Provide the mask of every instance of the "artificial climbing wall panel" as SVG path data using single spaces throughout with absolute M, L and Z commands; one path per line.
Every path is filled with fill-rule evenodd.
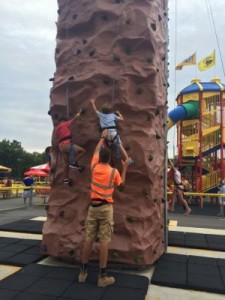
M 50 255 L 79 260 L 85 234 L 85 221 L 88 207 L 90 183 L 90 164 L 94 149 L 100 136 L 98 120 L 90 104 L 91 97 L 96 97 L 96 106 L 100 109 L 103 103 L 111 103 L 115 111 L 120 110 L 125 120 L 117 126 L 120 136 L 128 154 L 136 162 L 128 168 L 125 191 L 115 191 L 114 219 L 115 223 L 113 239 L 109 246 L 109 261 L 134 265 L 150 265 L 159 258 L 165 249 L 164 206 L 164 183 L 166 144 L 166 131 L 165 122 L 166 118 L 167 58 L 167 0 L 64 0 L 58 0 L 57 43 L 55 54 L 56 67 L 51 92 L 50 112 L 53 122 L 62 115 L 71 116 L 83 108 L 82 116 L 73 123 L 72 141 L 87 149 L 87 155 L 79 162 L 86 167 L 84 174 L 71 169 L 70 176 L 73 180 L 73 185 L 69 187 L 62 184 L 64 166 L 53 135 L 52 142 L 53 148 L 52 171 L 52 192 L 47 209 L 48 216 L 43 229 L 43 251 Z M 98 243 L 96 240 L 92 255 L 93 260 L 98 257 Z M 113 156 L 114 166 L 121 170 L 120 160 Z

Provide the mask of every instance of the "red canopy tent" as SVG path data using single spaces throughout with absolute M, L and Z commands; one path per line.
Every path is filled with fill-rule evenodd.
M 41 170 L 39 170 L 31 169 L 27 171 L 23 174 L 26 176 L 32 176 L 30 175 L 41 177 L 46 177 L 50 175 L 46 172 Z
M 43 171 L 47 173 L 49 173 L 50 169 L 49 163 L 46 163 L 41 165 L 35 166 L 30 168 L 30 170 L 38 170 Z

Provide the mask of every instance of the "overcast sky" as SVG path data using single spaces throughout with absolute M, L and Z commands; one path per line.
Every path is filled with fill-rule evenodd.
M 0 118 L 1 122 L 0 131 L 0 141 L 5 138 L 11 141 L 14 139 L 21 142 L 26 151 L 43 151 L 50 143 L 52 128 L 51 120 L 47 113 L 49 106 L 49 95 L 52 84 L 49 80 L 55 71 L 54 55 L 56 30 L 55 22 L 57 18 L 57 0 L 9 0 L 0 2 L 0 23 L 1 29 L 0 46 Z M 219 76 L 224 84 L 225 81 L 215 36 L 206 3 L 211 3 L 212 10 L 223 59 L 225 58 L 225 44 L 224 23 L 225 0 L 203 0 L 199 1 L 193 0 L 169 0 L 169 68 L 170 72 L 169 81 L 169 110 L 174 108 L 174 100 L 178 92 L 189 84 L 192 79 L 197 76 L 204 81 L 209 81 L 214 76 Z M 211 53 L 216 48 L 217 62 L 216 67 L 204 72 L 199 72 L 196 66 L 184 67 L 182 71 L 174 71 L 175 65 L 191 55 L 196 50 L 198 61 Z M 175 141 L 175 131 L 172 127 L 168 135 L 170 157 L 173 153 L 173 145 Z M 177 1 L 177 30 L 175 30 L 175 5 Z

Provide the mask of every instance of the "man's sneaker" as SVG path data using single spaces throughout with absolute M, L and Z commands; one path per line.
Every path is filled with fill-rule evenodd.
M 80 172 L 84 171 L 84 166 L 78 165 L 78 163 L 76 162 L 69 165 L 70 168 L 79 170 Z
M 114 277 L 104 276 L 99 276 L 97 285 L 99 286 L 97 287 L 107 287 L 105 286 L 113 285 L 115 283 L 115 279 Z
M 82 270 L 79 274 L 78 278 L 78 282 L 81 283 L 87 282 L 86 281 L 88 273 L 86 272 L 82 272 Z

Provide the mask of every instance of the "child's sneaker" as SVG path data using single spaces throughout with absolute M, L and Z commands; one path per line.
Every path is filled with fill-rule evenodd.
M 98 284 L 97 282 L 98 287 L 105 287 L 111 285 L 115 283 L 115 278 L 111 276 L 112 277 L 106 276 L 99 276 L 98 279 Z
M 72 184 L 72 180 L 69 178 L 67 178 L 63 180 L 63 184 L 65 185 L 69 185 L 70 187 Z
M 78 165 L 78 163 L 76 162 L 73 163 L 69 165 L 70 168 L 79 170 L 81 172 L 85 171 L 84 170 L 84 166 Z
M 136 164 L 135 163 L 134 159 L 130 158 L 129 159 L 129 166 L 134 165 L 132 164 Z
M 78 278 L 78 282 L 81 283 L 82 283 L 86 282 L 87 276 L 87 272 L 82 272 L 82 270 L 79 274 Z

